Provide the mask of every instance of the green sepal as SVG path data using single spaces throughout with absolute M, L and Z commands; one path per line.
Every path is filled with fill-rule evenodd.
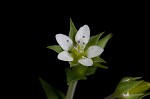
M 102 69 L 107 69 L 109 68 L 105 66 L 101 63 L 106 63 L 106 61 L 98 56 L 99 57 L 96 57 L 92 59 L 93 61 L 93 66 L 95 67 L 104 68 Z
M 93 62 L 93 66 L 105 69 L 107 69 L 109 68 L 105 66 L 100 63 L 95 62 L 94 64 Z
M 77 65 L 70 68 L 66 68 L 67 82 L 68 85 L 71 81 L 82 80 L 83 80 L 87 79 L 86 75 L 87 76 L 94 74 L 97 68 L 96 66 L 84 66 L 80 64 Z
M 97 45 L 99 39 L 102 35 L 104 32 L 100 33 L 100 34 L 90 37 L 89 41 L 85 48 L 85 50 L 89 48 L 90 46 Z
M 106 61 L 98 56 L 99 57 L 96 57 L 92 58 L 93 62 L 94 62 L 106 63 Z
M 75 36 L 77 32 L 77 30 L 71 18 L 70 19 L 70 29 L 69 34 L 70 40 L 71 38 L 75 45 Z
M 66 68 L 65 72 L 66 70 L 67 80 L 67 84 L 69 85 L 71 81 L 84 80 L 88 78 L 85 76 L 85 73 L 88 67 L 84 66 L 79 64 L 79 65 L 74 66 L 71 68 Z
M 85 73 L 82 73 L 77 70 L 75 70 L 71 68 L 66 68 L 65 71 L 66 71 L 67 81 L 67 85 L 69 85 L 71 81 L 83 80 L 87 79 L 84 74 Z
M 97 68 L 98 67 L 93 66 L 89 66 L 91 67 L 88 67 L 85 73 L 85 75 L 89 76 L 90 75 L 94 74 L 96 72 Z
M 47 48 L 53 50 L 58 53 L 62 52 L 64 50 L 58 45 L 54 45 L 50 46 L 47 46 Z
M 106 35 L 106 36 L 99 40 L 97 45 L 101 47 L 101 48 L 105 48 L 106 45 L 108 41 L 112 36 L 111 32 L 110 34 Z

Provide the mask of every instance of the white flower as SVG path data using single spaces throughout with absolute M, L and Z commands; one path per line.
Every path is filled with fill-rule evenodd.
M 84 49 L 86 45 L 89 41 L 90 37 L 90 30 L 88 26 L 89 25 L 85 25 L 83 26 L 78 30 L 76 35 L 75 38 L 76 44 L 73 44 L 73 41 L 67 36 L 63 34 L 56 34 L 56 39 L 58 43 L 64 51 L 63 51 L 58 54 L 58 58 L 59 60 L 68 61 L 76 61 L 85 66 L 92 66 L 93 64 L 92 58 L 93 58 L 100 55 L 100 54 L 105 50 L 100 47 L 95 45 L 94 46 L 90 46 L 85 52 Z

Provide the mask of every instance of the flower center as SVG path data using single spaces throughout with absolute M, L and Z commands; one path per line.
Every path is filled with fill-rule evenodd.
M 70 53 L 71 53 L 72 56 L 74 60 L 73 62 L 74 64 L 78 63 L 78 60 L 86 56 L 85 55 L 84 48 L 86 47 L 78 44 L 75 46 L 74 46 Z

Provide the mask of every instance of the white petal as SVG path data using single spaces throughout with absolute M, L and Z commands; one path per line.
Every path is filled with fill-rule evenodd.
M 56 34 L 56 39 L 58 43 L 62 48 L 63 50 L 68 51 L 72 48 L 73 44 L 72 40 L 67 36 L 63 34 Z
M 90 30 L 88 26 L 89 25 L 85 25 L 81 27 L 77 32 L 76 37 L 75 35 L 75 40 L 79 45 L 83 45 L 88 43 L 90 36 Z
M 83 59 L 78 60 L 79 63 L 85 66 L 92 66 L 93 64 L 93 63 L 92 59 L 88 58 L 81 58 Z
M 73 61 L 73 59 L 69 52 L 65 51 L 62 51 L 64 52 L 59 53 L 57 57 L 59 60 L 68 61 Z
M 92 58 L 100 55 L 104 50 L 104 49 L 98 46 L 92 46 L 88 48 L 86 54 L 88 58 Z

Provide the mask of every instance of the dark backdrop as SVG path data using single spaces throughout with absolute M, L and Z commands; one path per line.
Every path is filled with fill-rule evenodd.
M 102 99 L 113 92 L 117 84 L 122 77 L 129 76 L 142 76 L 145 81 L 150 81 L 149 76 L 149 28 L 149 17 L 146 7 L 142 7 L 138 5 L 131 4 L 125 5 L 121 4 L 116 7 L 115 5 L 108 6 L 106 2 L 105 6 L 102 6 L 103 4 L 93 7 L 95 5 L 84 7 L 80 6 L 82 8 L 78 10 L 74 10 L 72 9 L 79 6 L 70 6 L 66 7 L 68 9 L 63 9 L 59 6 L 49 7 L 51 5 L 41 6 L 37 5 L 33 7 L 29 10 L 24 9 L 21 21 L 23 24 L 25 32 L 23 36 L 25 36 L 24 42 L 26 43 L 25 47 L 26 51 L 23 51 L 23 56 L 24 66 L 20 67 L 20 72 L 25 76 L 22 76 L 23 80 L 21 83 L 23 87 L 22 90 L 26 90 L 24 95 L 31 95 L 31 99 L 46 99 L 46 97 L 39 81 L 39 77 L 46 81 L 54 87 L 66 94 L 67 89 L 65 72 L 65 68 L 69 66 L 67 62 L 59 61 L 57 58 L 57 53 L 53 51 L 46 48 L 47 46 L 57 44 L 54 36 L 58 33 L 62 33 L 68 35 L 69 31 L 69 20 L 71 17 L 73 21 L 77 29 L 78 29 L 85 24 L 89 25 L 91 31 L 91 35 L 95 35 L 104 31 L 105 31 L 104 36 L 112 32 L 113 36 L 107 44 L 104 52 L 101 57 L 107 61 L 108 70 L 98 69 L 94 75 L 88 76 L 88 79 L 84 81 L 79 81 L 76 91 L 74 99 Z

